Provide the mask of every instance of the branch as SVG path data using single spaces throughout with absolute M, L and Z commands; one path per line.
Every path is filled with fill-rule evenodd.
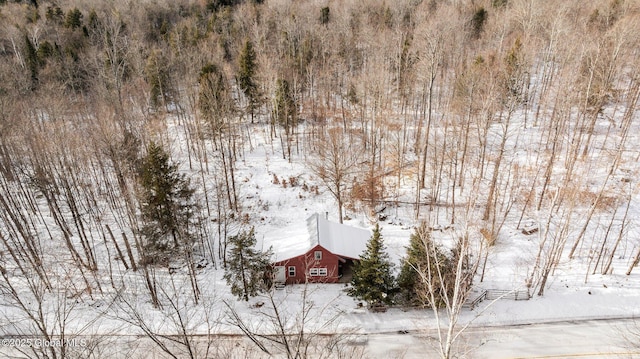
M 223 302 L 228 309 L 229 309 L 232 321 L 230 321 L 230 324 L 234 325 L 240 329 L 243 333 L 245 335 L 261 350 L 266 354 L 271 355 L 271 354 L 264 345 L 260 341 L 257 337 L 260 337 L 251 331 L 240 317 L 235 309 L 233 309 L 225 299 Z

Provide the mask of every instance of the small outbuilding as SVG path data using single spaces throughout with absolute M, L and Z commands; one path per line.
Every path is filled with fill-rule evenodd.
M 275 254 L 276 258 L 273 264 L 274 275 L 273 279 L 276 284 L 315 283 L 330 283 L 347 282 L 351 280 L 352 267 L 354 263 L 366 249 L 366 245 L 371 236 L 370 231 L 330 221 L 317 213 L 307 219 L 307 226 L 308 236 L 285 247 L 275 248 Z

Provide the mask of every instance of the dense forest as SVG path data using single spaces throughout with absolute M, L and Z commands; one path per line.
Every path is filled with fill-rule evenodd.
M 484 261 L 503 234 L 506 221 L 521 229 L 535 218 L 539 251 L 527 279 L 530 291 L 543 296 L 549 277 L 561 262 L 577 261 L 588 274 L 610 274 L 617 265 L 629 275 L 640 259 L 633 214 L 638 211 L 638 101 L 640 97 L 640 3 L 635 0 L 552 1 L 536 0 L 288 0 L 20 1 L 0 0 L 0 265 L 2 302 L 25 314 L 43 336 L 59 335 L 61 328 L 47 327 L 46 296 L 93 299 L 123 290 L 131 272 L 142 282 L 138 295 L 147 296 L 154 307 L 171 307 L 171 291 L 158 280 L 158 271 L 180 264 L 189 300 L 199 304 L 202 290 L 197 274 L 203 267 L 226 269 L 229 249 L 240 230 L 259 223 L 269 213 L 246 198 L 247 179 L 237 169 L 263 138 L 281 159 L 309 170 L 304 182 L 274 172 L 274 183 L 302 188 L 310 198 L 326 192 L 340 222 L 361 212 L 370 219 L 381 218 L 380 208 L 407 208 L 405 222 L 463 226 L 483 243 L 477 258 Z M 124 295 L 121 306 L 131 309 L 130 322 L 136 322 L 132 304 Z M 53 347 L 42 355 L 65 357 Z

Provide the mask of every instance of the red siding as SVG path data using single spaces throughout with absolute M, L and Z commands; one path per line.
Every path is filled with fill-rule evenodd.
M 305 281 L 312 283 L 336 283 L 339 279 L 338 271 L 339 257 L 335 255 L 319 245 L 313 248 L 303 255 L 291 258 L 287 260 L 276 262 L 273 266 L 285 266 L 286 272 L 286 284 L 305 283 Z M 323 275 L 311 276 L 309 270 L 312 268 L 322 274 L 326 268 L 326 276 Z M 291 266 L 295 267 L 295 276 L 290 276 L 289 269 Z M 320 260 L 315 259 L 315 252 L 318 251 L 322 253 Z

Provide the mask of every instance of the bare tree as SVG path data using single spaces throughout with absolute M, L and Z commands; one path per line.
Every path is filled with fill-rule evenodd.
M 299 306 L 294 309 L 289 306 L 288 293 L 274 289 L 263 295 L 264 301 L 258 302 L 251 317 L 245 317 L 236 308 L 225 302 L 228 309 L 228 322 L 241 330 L 260 350 L 268 355 L 282 355 L 289 359 L 302 358 L 363 358 L 363 348 L 352 347 L 347 343 L 352 334 L 348 331 L 340 333 L 337 325 L 343 313 L 332 310 L 331 300 L 318 307 L 313 299 L 314 290 L 311 284 L 305 284 L 293 289 L 300 291 L 300 298 L 295 299 Z M 258 324 L 255 319 L 256 315 L 261 319 Z M 319 319 L 328 316 L 327 319 Z M 324 333 L 335 333 L 329 335 Z
M 103 51 L 96 54 L 95 62 L 95 66 L 108 96 L 115 107 L 117 115 L 124 116 L 124 98 L 123 89 L 127 75 L 131 70 L 131 64 L 128 57 L 130 52 L 131 40 L 127 30 L 127 25 L 123 16 L 116 7 L 112 7 L 101 13 L 94 26 L 90 27 L 93 40 L 99 47 Z
M 314 174 L 321 180 L 337 202 L 339 221 L 343 223 L 343 208 L 352 180 L 351 176 L 355 174 L 361 157 L 361 150 L 358 139 L 353 133 L 349 132 L 345 133 L 339 128 L 330 128 L 318 138 L 315 147 L 315 157 L 307 159 L 307 165 Z
M 22 357 L 33 358 L 99 358 L 100 352 L 98 347 L 107 343 L 108 339 L 95 335 L 95 325 L 103 313 L 98 312 L 92 319 L 84 313 L 81 321 L 78 307 L 82 293 L 74 283 L 77 273 L 65 273 L 65 269 L 58 263 L 54 262 L 50 267 L 50 277 L 56 282 L 53 289 L 48 288 L 37 276 L 20 278 L 13 274 L 14 268 L 0 265 L 0 296 L 4 305 L 13 310 L 4 310 L 5 324 L 0 330 L 2 336 L 16 339 L 16 345 L 11 348 Z M 80 326 L 74 325 L 72 329 L 68 327 L 81 322 L 86 323 Z M 6 348 L 0 348 L 4 355 L 10 355 L 5 352 Z M 102 334 L 108 336 L 109 332 L 105 330 Z
M 552 201 L 549 208 L 546 212 L 547 216 L 542 224 L 543 228 L 539 235 L 539 246 L 535 261 L 528 280 L 527 285 L 533 292 L 537 291 L 539 296 L 543 296 L 547 286 L 547 282 L 549 277 L 557 267 L 566 244 L 569 233 L 574 207 L 570 205 L 565 209 L 560 205 L 561 197 L 560 192 L 557 192 Z M 575 205 L 575 199 L 568 202 Z
M 425 252 L 426 262 L 424 266 L 417 266 L 413 268 L 418 274 L 420 283 L 419 287 L 422 292 L 419 296 L 423 297 L 432 309 L 437 325 L 437 342 L 440 356 L 445 359 L 455 356 L 455 350 L 454 346 L 457 340 L 469 324 L 459 327 L 458 320 L 471 289 L 471 283 L 479 265 L 480 251 L 469 238 L 468 232 L 454 234 L 454 246 L 451 257 L 443 256 L 438 247 L 430 237 L 427 225 L 422 225 L 416 229 L 416 235 L 422 239 L 422 246 Z
M 181 358 L 185 357 L 191 359 L 217 357 L 223 357 L 222 352 L 225 348 L 214 345 L 216 340 L 215 331 L 221 321 L 214 306 L 215 298 L 208 298 L 199 303 L 181 294 L 191 286 L 187 274 L 179 272 L 174 274 L 165 274 L 157 280 L 157 285 L 161 306 L 152 308 L 139 301 L 135 282 L 122 283 L 109 313 L 110 317 L 124 322 L 139 330 L 162 352 L 166 355 L 173 358 Z M 163 320 L 156 320 L 159 315 Z

